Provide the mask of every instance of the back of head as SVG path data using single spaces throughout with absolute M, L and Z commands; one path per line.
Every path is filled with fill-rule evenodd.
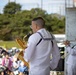
M 38 17 L 36 18 L 35 18 L 31 21 L 34 21 L 37 25 L 38 26 L 42 28 L 45 26 L 45 22 L 43 18 L 42 17 Z

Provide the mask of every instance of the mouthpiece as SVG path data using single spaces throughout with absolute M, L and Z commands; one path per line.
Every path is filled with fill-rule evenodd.
M 30 35 L 31 37 L 32 32 L 30 31 L 28 34 L 23 37 L 23 39 L 28 38 Z

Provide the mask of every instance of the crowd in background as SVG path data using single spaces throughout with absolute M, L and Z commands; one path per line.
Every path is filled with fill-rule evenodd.
M 18 59 L 15 55 L 16 53 L 20 52 L 20 50 L 16 48 L 12 48 L 11 50 L 4 50 L 1 46 L 0 48 L 0 75 L 28 75 L 28 68 L 24 63 L 24 62 Z

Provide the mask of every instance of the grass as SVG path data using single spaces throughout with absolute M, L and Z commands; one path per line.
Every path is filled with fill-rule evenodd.
M 0 41 L 0 46 L 4 47 L 8 49 L 12 48 L 13 47 L 21 48 L 16 41 Z

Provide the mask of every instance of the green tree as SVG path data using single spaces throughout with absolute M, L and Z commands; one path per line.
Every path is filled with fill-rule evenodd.
M 18 11 L 17 13 L 15 12 L 17 14 L 9 14 L 11 13 L 5 14 L 0 14 L 0 39 L 3 40 L 13 40 L 17 37 L 21 37 L 22 39 L 27 33 L 28 35 L 29 31 L 31 31 L 30 27 L 31 23 L 31 20 L 36 17 L 40 16 L 44 18 L 45 22 L 45 28 L 51 32 L 56 34 L 60 34 L 65 33 L 65 29 L 64 31 L 65 27 L 65 18 L 58 14 L 49 14 L 44 10 L 39 9 L 41 8 L 34 8 L 30 10 L 28 10 Z
M 14 14 L 19 11 L 21 11 L 21 5 L 19 4 L 14 3 L 16 2 L 11 2 L 7 4 L 4 8 L 4 11 L 3 9 L 4 14 Z

